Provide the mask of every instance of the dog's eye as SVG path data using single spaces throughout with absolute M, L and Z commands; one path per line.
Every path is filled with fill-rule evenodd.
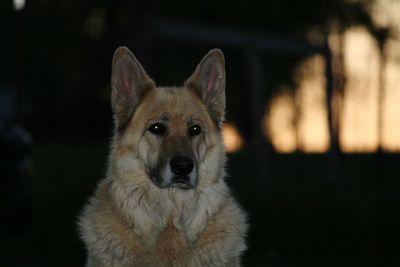
M 167 129 L 166 130 L 166 126 L 160 123 L 155 123 L 153 124 L 149 127 L 149 131 L 153 134 L 162 136 L 163 135 L 165 134 Z
M 195 124 L 193 125 L 191 125 L 188 130 L 188 134 L 191 136 L 195 136 L 200 134 L 201 132 L 201 127 L 199 125 Z

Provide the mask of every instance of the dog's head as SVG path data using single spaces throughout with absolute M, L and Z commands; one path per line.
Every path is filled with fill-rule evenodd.
M 222 176 L 224 160 L 224 151 L 220 133 L 220 129 L 224 114 L 225 104 L 225 81 L 224 58 L 222 52 L 216 49 L 210 51 L 201 61 L 194 72 L 182 87 L 156 87 L 155 83 L 151 80 L 135 57 L 127 48 L 122 47 L 117 49 L 114 55 L 112 67 L 112 108 L 114 113 L 116 129 L 116 136 L 114 142 L 114 161 L 118 166 L 115 171 L 122 172 L 126 179 L 135 179 L 150 180 L 160 188 L 178 187 L 184 189 L 193 189 L 199 184 L 206 184 L 214 181 Z

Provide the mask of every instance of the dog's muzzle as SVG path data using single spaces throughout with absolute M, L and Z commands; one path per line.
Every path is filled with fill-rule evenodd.
M 193 171 L 194 167 L 194 163 L 192 159 L 190 157 L 186 156 L 176 156 L 171 159 L 170 164 L 170 168 L 173 174 L 173 176 L 170 182 L 170 186 L 173 187 L 178 187 L 184 189 L 188 189 L 192 188 L 196 185 L 195 184 L 193 180 L 193 175 L 191 175 Z
M 193 160 L 190 158 L 186 156 L 175 156 L 170 162 L 170 166 L 173 173 L 178 177 L 184 177 L 188 175 L 192 172 L 194 165 Z
M 153 181 L 158 187 L 163 188 L 174 187 L 184 189 L 191 189 L 197 186 L 197 170 L 196 165 L 194 161 L 191 157 L 184 155 L 178 155 L 173 157 L 163 166 L 157 171 L 151 175 Z

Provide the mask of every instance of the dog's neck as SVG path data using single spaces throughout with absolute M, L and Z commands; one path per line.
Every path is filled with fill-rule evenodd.
M 191 190 L 184 190 L 175 188 L 161 189 L 149 183 L 140 186 L 136 186 L 121 182 L 121 180 L 114 177 L 108 184 L 110 196 L 116 208 L 121 214 L 128 224 L 139 237 L 143 237 L 143 243 L 152 246 L 157 242 L 157 234 L 161 232 L 167 227 L 173 226 L 177 230 L 183 233 L 187 242 L 192 244 L 206 225 L 209 218 L 220 209 L 221 203 L 223 203 L 228 195 L 228 190 L 224 181 L 220 179 L 216 183 L 204 187 Z M 209 199 L 213 199 L 212 203 Z

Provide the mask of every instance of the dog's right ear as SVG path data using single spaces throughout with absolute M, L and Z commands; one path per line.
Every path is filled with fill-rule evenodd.
M 197 92 L 203 102 L 207 107 L 212 119 L 213 119 L 217 126 L 221 126 L 221 122 L 223 121 L 225 106 L 225 63 L 224 56 L 221 50 L 217 49 L 213 49 L 206 54 L 196 68 L 194 72 L 186 82 L 185 86 L 193 89 Z
M 124 47 L 119 47 L 114 54 L 112 62 L 111 87 L 112 91 L 111 96 L 111 103 L 116 122 L 116 127 L 119 129 L 125 126 L 147 90 L 155 87 L 155 83 L 151 79 L 146 73 L 142 66 L 128 48 Z

